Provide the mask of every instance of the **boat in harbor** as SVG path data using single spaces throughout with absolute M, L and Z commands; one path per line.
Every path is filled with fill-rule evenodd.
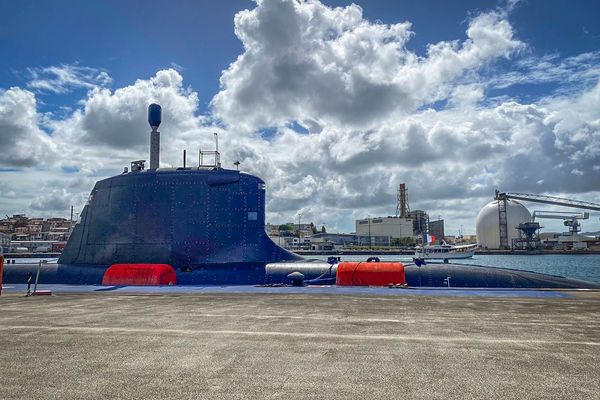
M 452 245 L 444 242 L 444 243 L 437 245 L 416 246 L 415 251 L 414 258 L 421 260 L 442 260 L 446 262 L 453 259 L 465 259 L 473 257 L 477 244 L 463 245 Z

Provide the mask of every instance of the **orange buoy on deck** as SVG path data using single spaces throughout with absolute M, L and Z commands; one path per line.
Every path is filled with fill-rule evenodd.
M 404 265 L 399 262 L 343 262 L 338 264 L 336 276 L 336 285 L 341 286 L 386 286 L 391 284 L 396 285 L 405 285 L 406 281 L 404 269 Z
M 111 285 L 122 286 L 149 286 L 172 285 L 176 285 L 176 273 L 172 266 L 165 264 L 113 264 L 105 271 L 102 281 L 102 285 L 111 286 Z

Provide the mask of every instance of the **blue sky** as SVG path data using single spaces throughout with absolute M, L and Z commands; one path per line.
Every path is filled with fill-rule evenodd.
M 0 87 L 21 86 L 29 80 L 27 68 L 66 64 L 78 64 L 107 70 L 113 79 L 112 87 L 121 87 L 175 63 L 182 68 L 187 83 L 199 93 L 201 112 L 206 112 L 211 99 L 218 90 L 220 73 L 242 52 L 242 45 L 234 33 L 234 16 L 237 11 L 255 6 L 251 0 L 205 1 L 173 1 L 168 4 L 156 1 L 0 1 L 0 12 L 7 17 L 0 27 L 0 52 L 6 56 L 0 58 Z M 592 0 L 564 1 L 521 1 L 511 13 L 510 20 L 520 39 L 528 43 L 533 54 L 556 54 L 565 57 L 596 50 L 600 47 L 600 24 L 596 23 L 600 11 L 600 3 Z M 359 2 L 367 19 L 389 23 L 410 21 L 416 33 L 407 46 L 420 54 L 424 53 L 427 45 L 449 38 L 464 39 L 469 15 L 494 8 L 504 2 L 481 0 L 447 2 L 437 0 L 411 1 L 372 1 Z M 68 94 L 55 95 L 48 93 L 43 94 L 43 109 L 52 111 L 61 106 L 72 106 L 86 91 L 82 89 Z M 530 85 L 524 88 L 516 88 L 520 95 L 538 97 L 553 89 L 553 85 Z M 351 3 L 347 1 L 323 1 L 330 6 L 345 6 Z
M 22 85 L 28 81 L 27 69 L 33 67 L 44 67 L 61 64 L 75 64 L 106 69 L 113 78 L 113 87 L 121 87 L 175 63 L 187 70 L 186 81 L 198 91 L 205 107 L 218 89 L 220 72 L 228 66 L 241 51 L 241 44 L 233 33 L 233 15 L 239 10 L 252 6 L 251 1 L 233 1 L 221 2 L 175 1 L 166 6 L 165 2 L 133 1 L 105 1 L 101 2 L 85 1 L 2 1 L 0 7 L 1 15 L 9 15 L 0 28 L 2 54 L 11 55 L 0 60 L 0 82 L 5 86 Z M 81 92 L 66 96 L 45 96 L 49 106 L 63 104 L 70 105 L 81 97 Z
M 127 161 L 146 151 L 145 103 L 150 99 L 163 102 L 166 107 L 164 166 L 176 165 L 182 147 L 206 146 L 214 129 L 222 132 L 226 160 L 242 160 L 242 166 L 269 182 L 268 216 L 276 223 L 294 219 L 298 212 L 341 231 L 352 231 L 354 218 L 394 212 L 395 187 L 401 182 L 408 182 L 412 208 L 422 208 L 447 219 L 450 233 L 463 224 L 467 233 L 474 231 L 475 212 L 490 199 L 494 189 L 540 193 L 598 201 L 600 162 L 596 104 L 600 71 L 600 4 L 596 1 L 356 1 L 359 8 L 346 1 L 296 2 L 231 0 L 227 1 L 0 1 L 0 53 L 0 126 L 5 142 L 16 153 L 0 161 L 0 211 L 55 214 L 70 204 L 81 205 L 95 180 L 119 172 Z M 40 185 L 52 195 L 37 198 Z M 589 221 L 587 228 L 600 230 L 600 223 Z M 98 154 L 111 154 L 110 163 Z

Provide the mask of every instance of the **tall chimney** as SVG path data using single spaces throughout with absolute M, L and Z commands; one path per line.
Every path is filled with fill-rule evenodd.
M 159 165 L 160 153 L 160 134 L 157 130 L 161 122 L 161 106 L 154 103 L 149 105 L 148 110 L 148 121 L 152 129 L 150 136 L 150 169 L 158 169 Z

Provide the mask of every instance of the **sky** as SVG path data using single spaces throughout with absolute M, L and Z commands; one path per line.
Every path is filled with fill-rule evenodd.
M 148 158 L 149 134 L 145 110 L 152 101 L 162 104 L 161 167 L 180 166 L 182 150 L 212 149 L 213 132 L 219 133 L 223 165 L 230 168 L 239 159 L 242 170 L 260 176 L 267 184 L 267 216 L 268 222 L 311 221 L 332 231 L 352 232 L 355 219 L 395 214 L 397 184 L 407 183 L 410 208 L 426 210 L 433 219 L 444 218 L 447 234 L 474 234 L 477 212 L 493 198 L 494 190 L 550 195 L 600 203 L 600 26 L 598 1 L 525 0 L 521 1 L 320 1 L 265 0 L 193 1 L 0 1 L 0 15 L 8 16 L 0 26 L 0 199 L 1 214 L 25 213 L 31 216 L 67 216 L 71 205 L 80 211 L 95 181 L 120 173 L 132 160 Z M 582 223 L 584 232 L 600 230 L 599 213 Z M 564 231 L 560 221 L 541 221 L 546 231 Z M 554 208 L 529 202 L 529 211 Z

